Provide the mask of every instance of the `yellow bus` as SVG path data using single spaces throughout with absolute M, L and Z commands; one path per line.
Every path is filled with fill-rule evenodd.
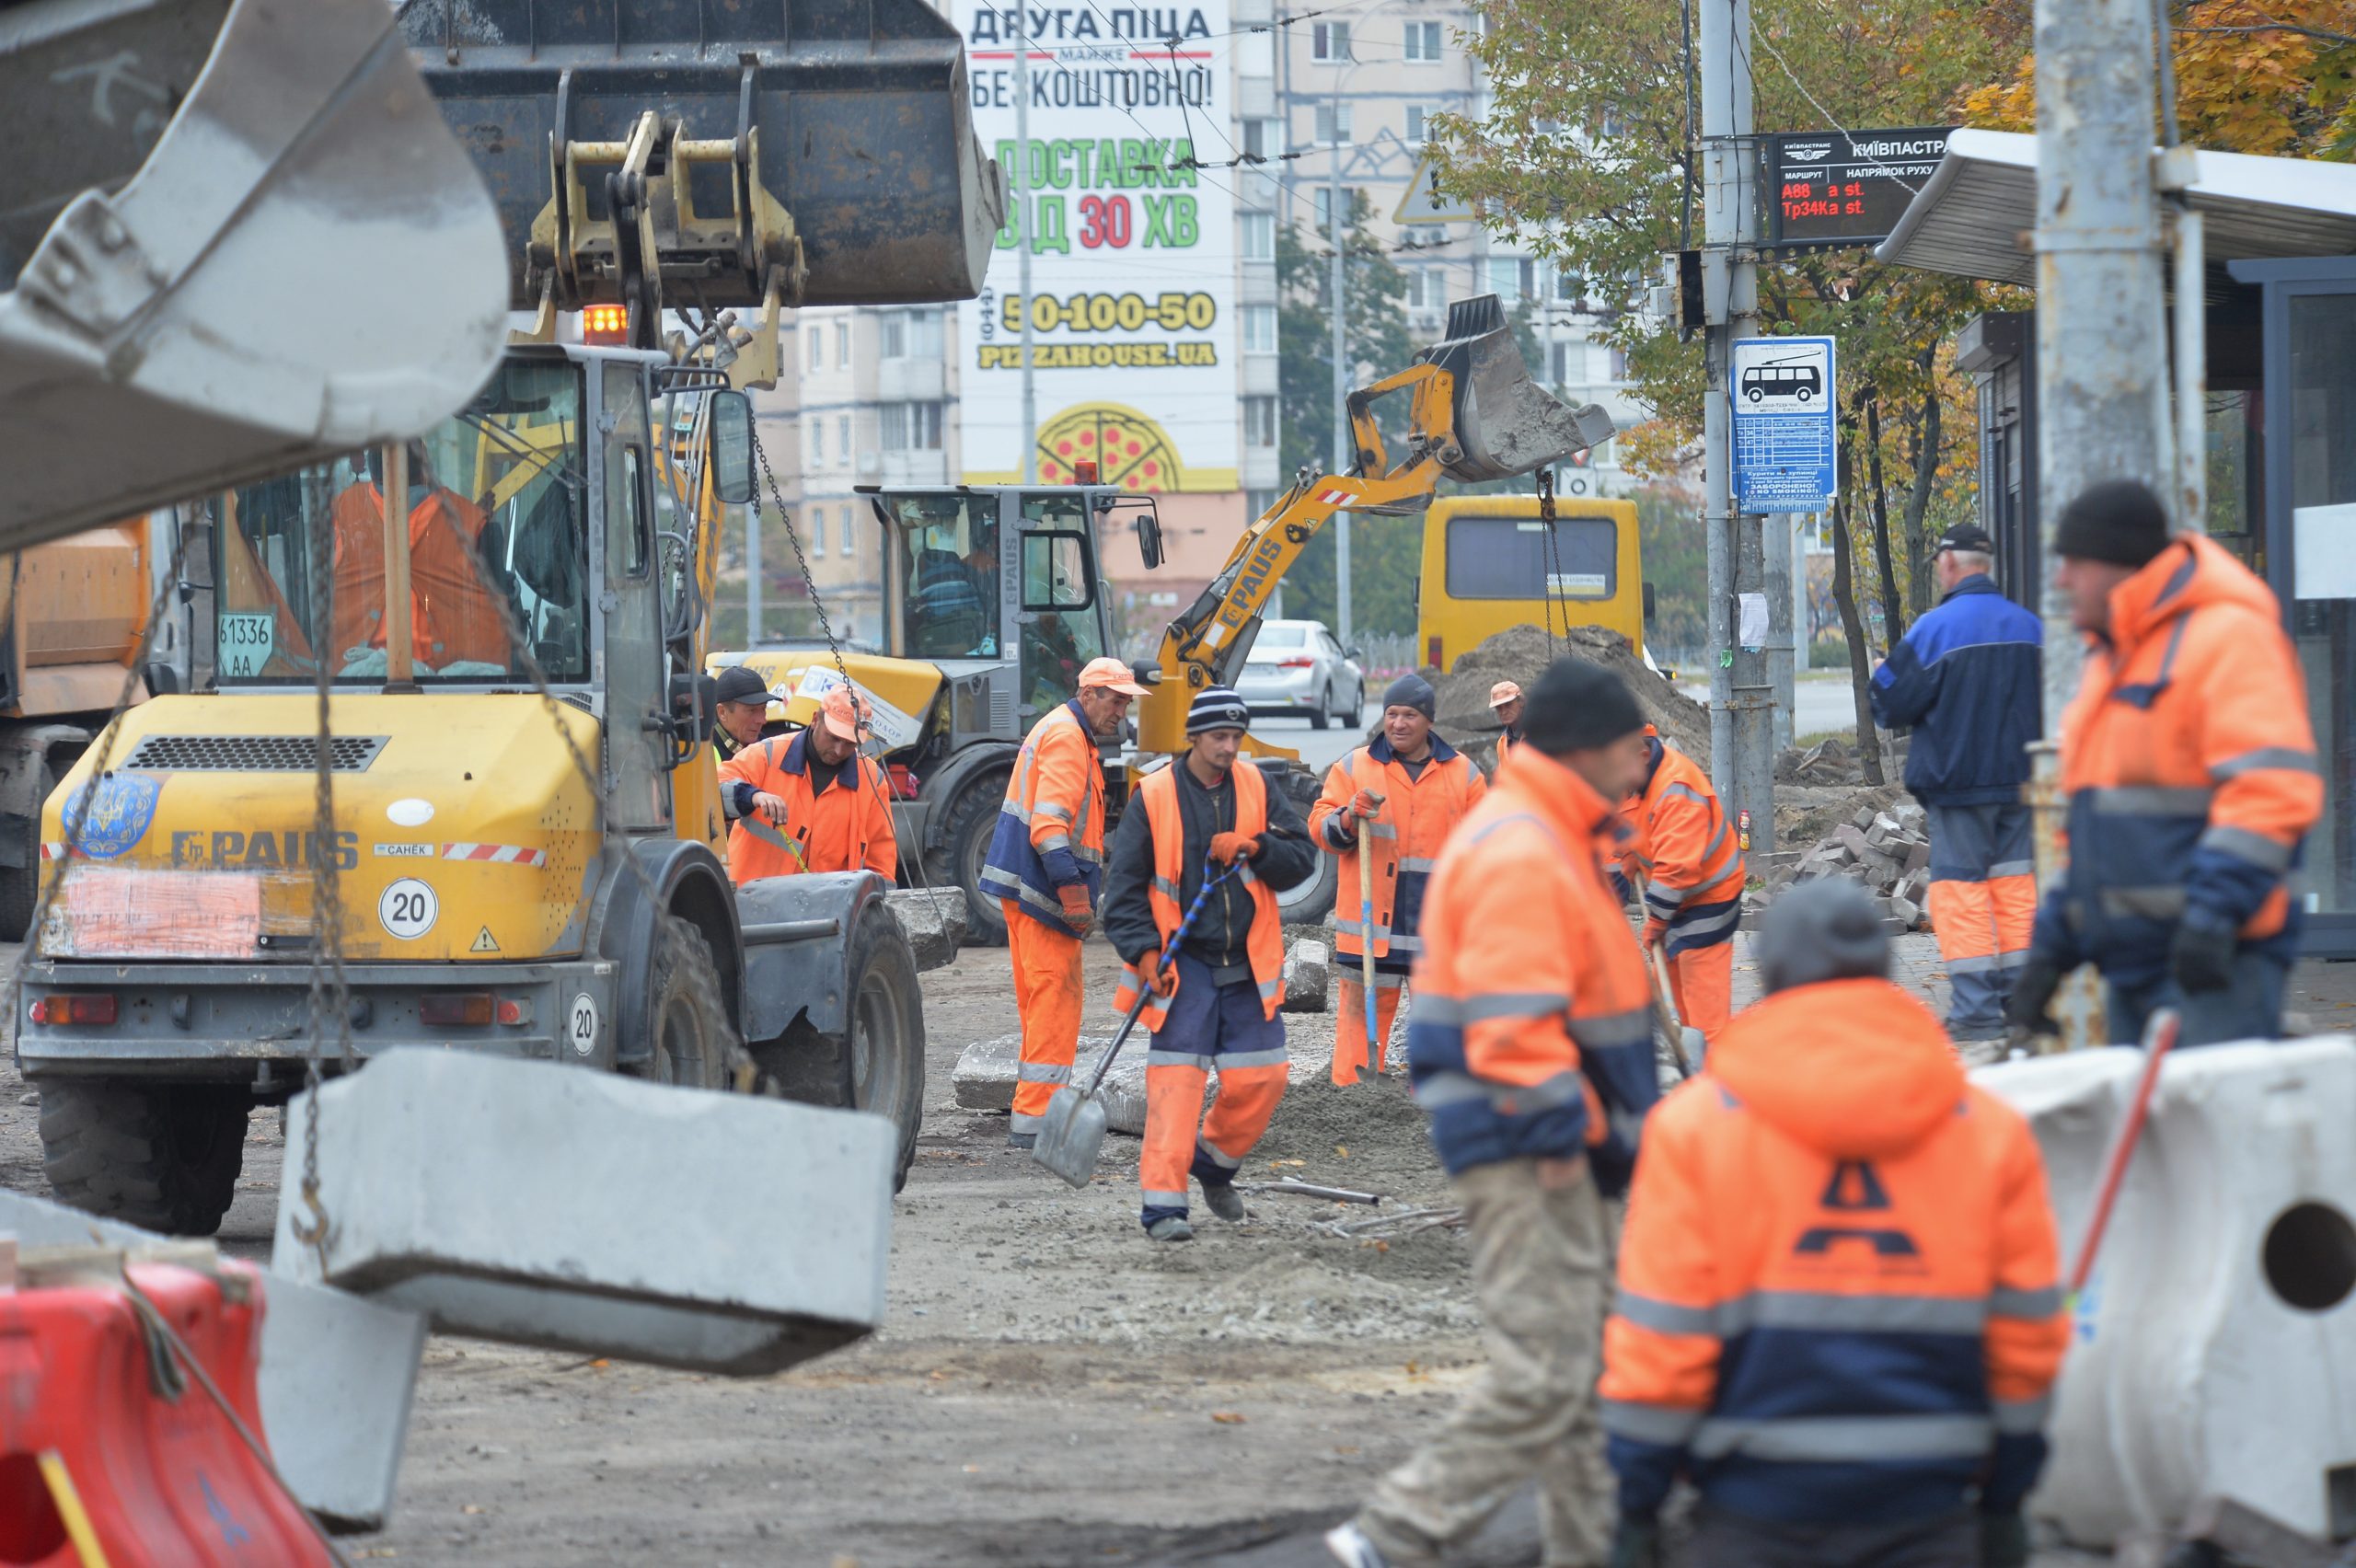
M 1636 507 L 1625 500 L 1557 498 L 1552 559 L 1535 496 L 1472 496 L 1437 500 L 1426 513 L 1417 605 L 1418 629 L 1425 663 L 1447 672 L 1460 656 L 1498 631 L 1520 625 L 1595 625 L 1623 633 L 1640 652 L 1650 598 L 1641 574 Z

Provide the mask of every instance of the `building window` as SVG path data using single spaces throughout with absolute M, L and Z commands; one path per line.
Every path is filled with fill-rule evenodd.
M 1410 63 L 1438 63 L 1441 58 L 1441 24 L 1437 21 L 1411 21 L 1405 23 L 1403 60 Z
M 880 356 L 886 360 L 915 359 L 937 362 L 942 354 L 942 315 L 937 310 L 884 312 L 879 316 Z
M 1613 347 L 1609 352 L 1610 380 L 1615 384 L 1623 383 L 1628 379 L 1628 368 L 1626 352 L 1623 349 Z
M 1576 305 L 1583 296 L 1584 289 L 1583 279 L 1568 265 L 1558 265 L 1554 272 L 1554 297 L 1557 302 Z
M 810 555 L 814 558 L 823 558 L 826 552 L 826 513 L 824 506 L 814 506 L 810 509 L 811 536 Z
M 1556 341 L 1551 347 L 1551 383 L 1558 388 L 1584 382 L 1585 344 Z M 1574 375 L 1575 365 L 1581 374 Z
M 1312 30 L 1312 56 L 1316 61 L 1345 62 L 1352 59 L 1350 45 L 1350 28 L 1348 22 L 1316 22 Z
M 846 414 L 837 416 L 837 463 L 847 466 L 851 463 L 853 455 L 852 428 L 851 415 Z
M 837 363 L 839 369 L 849 369 L 851 363 L 851 324 L 847 318 L 836 323 Z
M 823 467 L 826 461 L 825 424 L 823 418 L 814 418 L 810 422 L 805 467 L 812 468 Z
M 1246 490 L 1246 504 L 1251 519 L 1254 521 L 1265 516 L 1276 504 L 1279 494 L 1276 490 Z
M 857 510 L 856 502 L 843 507 L 840 523 L 839 551 L 844 558 L 854 559 L 858 554 L 856 525 Z
M 1247 210 L 1240 213 L 1242 255 L 1246 259 L 1265 260 L 1273 259 L 1275 254 L 1274 231 L 1274 216 L 1272 213 Z
M 884 404 L 880 407 L 881 444 L 887 451 L 941 451 L 943 405 L 937 401 Z
M 1519 297 L 1535 301 L 1542 297 L 1539 291 L 1537 263 L 1533 259 L 1524 258 L 1519 260 L 1518 273 Z
M 824 338 L 822 329 L 814 324 L 807 329 L 808 348 L 808 369 L 814 373 L 823 369 L 823 356 Z
M 1423 144 L 1427 139 L 1427 112 L 1424 106 L 1411 104 L 1405 108 L 1406 124 L 1405 140 L 1411 144 Z
M 1351 142 L 1351 104 L 1328 102 L 1317 105 L 1314 111 L 1314 142 L 1328 146 Z
M 885 313 L 879 317 L 879 357 L 885 361 L 907 358 L 907 317 L 900 313 Z
M 1445 303 L 1441 276 L 1436 269 L 1410 268 L 1403 271 L 1406 285 L 1405 303 L 1409 308 L 1418 310 L 1438 309 Z
M 1247 119 L 1242 122 L 1243 139 L 1242 152 L 1247 158 L 1266 159 L 1277 157 L 1282 151 L 1281 121 L 1264 119 Z
M 1510 306 L 1519 302 L 1521 270 L 1526 263 L 1526 259 L 1494 255 L 1488 258 L 1487 271 L 1490 292 L 1496 294 L 1502 304 Z
M 1333 192 L 1331 185 L 1320 183 L 1312 188 L 1312 208 L 1314 227 L 1321 233 L 1331 233 L 1331 206 Z M 1344 213 L 1347 214 L 1355 209 L 1355 189 L 1343 186 L 1341 192 L 1341 201 Z
M 1244 444 L 1250 447 L 1272 448 L 1277 444 L 1277 401 L 1275 396 L 1255 396 L 1243 398 Z
M 1242 320 L 1244 351 L 1248 352 L 1277 352 L 1277 309 L 1275 305 L 1244 305 Z

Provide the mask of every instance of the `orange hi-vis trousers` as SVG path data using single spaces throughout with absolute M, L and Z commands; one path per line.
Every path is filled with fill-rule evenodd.
M 1080 939 L 1057 932 L 1022 912 L 1013 900 L 1000 900 L 1005 915 L 1021 1026 L 1020 1065 L 1010 1132 L 1036 1135 L 1056 1089 L 1071 1081 L 1084 1000 Z
M 2027 962 L 2037 903 L 2029 808 L 2017 804 L 1927 806 L 1932 851 L 1928 907 L 1951 991 L 1946 1022 L 1951 1033 L 1993 1038 L 2004 1031 L 2004 1009 L 2013 974 Z
M 1161 1217 L 1187 1216 L 1189 1176 L 1213 1186 L 1231 1183 L 1268 1125 L 1287 1086 L 1287 1053 L 1282 1021 L 1266 1017 L 1255 985 L 1247 979 L 1221 987 L 1213 981 L 1211 968 L 1182 951 L 1175 960 L 1181 981 L 1167 1019 L 1154 1036 L 1147 1062 L 1148 1112 L 1139 1176 L 1142 1192 L 1141 1223 L 1149 1228 Z M 1215 1066 L 1218 1090 L 1207 1114 L 1202 1108 L 1207 1079 Z
M 1680 1023 L 1701 1031 L 1705 1043 L 1713 1045 L 1731 1017 L 1732 940 L 1681 951 L 1666 960 L 1671 994 Z
M 1332 1082 L 1339 1087 L 1354 1084 L 1368 1067 L 1369 1055 L 1366 1039 L 1366 1012 L 1360 960 L 1355 955 L 1336 954 L 1334 959 L 1334 977 L 1338 981 L 1335 1042 L 1332 1064 Z M 1372 1072 L 1378 1076 L 1384 1070 L 1388 1043 L 1407 974 L 1378 969 L 1375 976 L 1377 1040 L 1372 1054 Z

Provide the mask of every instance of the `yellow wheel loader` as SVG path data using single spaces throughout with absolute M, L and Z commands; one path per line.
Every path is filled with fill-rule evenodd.
M 637 0 L 591 13 L 512 0 L 409 10 L 424 80 L 483 166 L 514 249 L 508 303 L 534 324 L 508 352 L 468 404 L 413 440 L 346 452 L 204 502 L 191 566 L 209 593 L 212 682 L 126 713 L 104 756 L 85 755 L 45 807 L 43 905 L 24 986 L 17 1060 L 40 1090 L 47 1174 L 65 1201 L 163 1230 L 209 1232 L 231 1201 L 248 1109 L 291 1096 L 305 1072 L 314 965 L 331 957 L 348 986 L 349 1067 L 395 1045 L 440 1045 L 722 1088 L 744 1064 L 778 1093 L 891 1116 L 906 1176 L 923 1101 L 923 1026 L 914 955 L 872 872 L 729 882 L 712 748 L 706 617 L 724 510 L 752 501 L 754 433 L 744 386 L 774 375 L 778 313 L 803 302 L 947 299 L 975 293 L 1004 202 L 999 173 L 972 138 L 959 35 L 918 0 L 882 0 L 851 17 L 817 0 L 726 14 Z M 333 832 L 317 830 L 319 680 L 327 681 Z M 322 907 L 320 866 L 334 867 L 341 918 Z M 757 308 L 760 328 L 737 328 L 721 308 Z M 877 235 L 898 237 L 893 267 L 876 263 Z
M 897 799 L 895 825 L 904 862 L 920 847 L 930 883 L 965 891 L 969 941 L 1003 942 L 1006 924 L 997 897 L 982 891 L 979 875 L 1019 744 L 1037 718 L 1072 698 L 1080 667 L 1114 647 L 1099 545 L 1113 529 L 1132 528 L 1148 570 L 1162 559 L 1154 499 L 1103 485 L 869 490 L 885 544 L 886 646 L 881 655 L 840 654 L 842 666 L 878 713 Z M 1166 629 L 1155 663 L 1138 668 L 1149 691 L 1138 706 L 1134 745 L 1108 744 L 1103 755 L 1115 818 L 1131 781 L 1184 748 L 1184 716 L 1195 691 L 1238 675 L 1276 586 L 1325 522 L 1337 513 L 1414 513 L 1427 508 L 1443 476 L 1471 484 L 1523 474 L 1610 438 L 1612 422 L 1600 407 L 1566 408 L 1531 381 L 1496 298 L 1489 294 L 1451 306 L 1446 337 L 1406 369 L 1353 393 L 1347 402 L 1358 459 L 1347 476 L 1304 476 L 1241 536 L 1219 574 Z M 831 650 L 714 654 L 712 664 L 743 663 L 761 673 L 777 698 L 772 715 L 805 723 L 826 690 L 840 679 Z M 1277 896 L 1287 920 L 1322 921 L 1333 905 L 1335 860 L 1322 856 L 1312 875 Z M 1250 740 L 1246 748 L 1307 807 L 1322 784 L 1290 751 Z M 1375 420 L 1376 404 L 1395 395 L 1408 401 L 1404 451 L 1388 451 Z

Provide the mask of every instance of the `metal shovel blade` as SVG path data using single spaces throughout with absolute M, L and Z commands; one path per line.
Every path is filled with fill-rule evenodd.
M 1075 1188 L 1084 1188 L 1092 1177 L 1107 1130 L 1107 1112 L 1101 1099 L 1068 1085 L 1055 1090 L 1032 1149 L 1034 1159 Z
M 1450 306 L 1447 337 L 1422 357 L 1455 375 L 1454 424 L 1461 453 L 1444 470 L 1461 482 L 1474 483 L 1511 478 L 1561 460 L 1608 439 L 1615 432 L 1609 414 L 1599 406 L 1568 407 L 1533 382 L 1496 296 L 1490 294 Z

